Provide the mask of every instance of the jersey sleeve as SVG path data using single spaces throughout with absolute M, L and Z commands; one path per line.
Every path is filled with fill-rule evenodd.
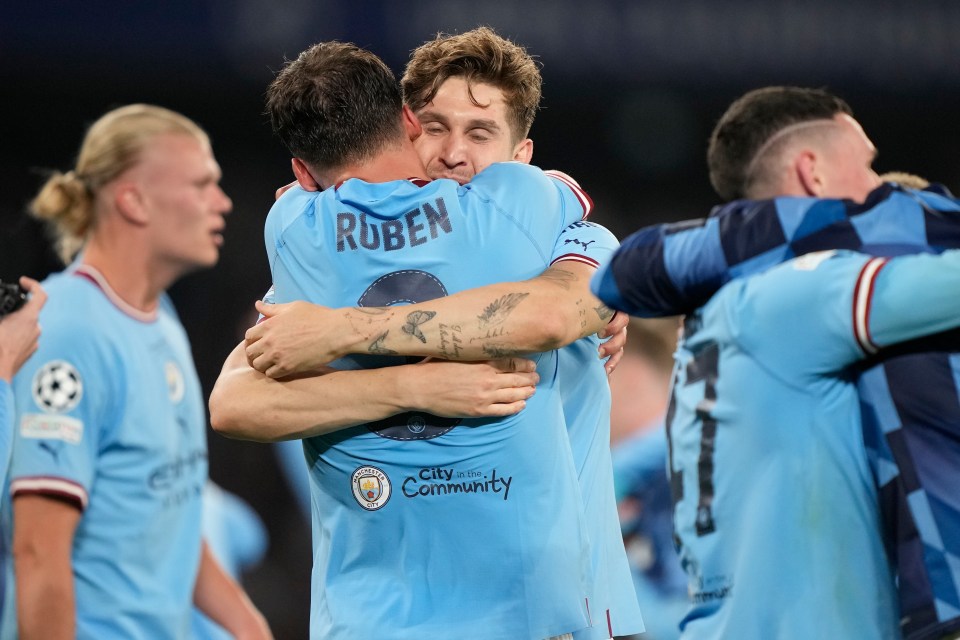
M 569 225 L 563 230 L 558 238 L 550 261 L 551 265 L 559 262 L 568 261 L 581 262 L 596 267 L 607 261 L 620 244 L 614 235 L 603 226 L 585 221 L 578 221 Z
M 871 282 L 861 285 L 861 302 L 865 312 L 854 316 L 864 326 L 858 333 L 866 353 L 872 353 L 878 348 L 954 328 L 960 325 L 960 250 L 950 250 L 938 255 L 924 254 L 898 257 L 889 260 L 873 259 L 872 264 L 881 261 Z M 871 274 L 865 269 L 864 280 Z
M 773 374 L 784 361 L 817 375 L 839 370 L 876 352 L 879 348 L 943 331 L 960 325 L 960 296 L 948 294 L 960 290 L 960 251 L 948 251 L 938 256 L 926 254 L 884 258 L 846 251 L 828 251 L 808 254 L 742 283 L 736 304 L 730 308 L 728 321 L 736 340 L 758 359 L 765 362 Z
M 595 294 L 609 306 L 636 316 L 655 317 L 684 314 L 701 306 L 725 283 L 735 277 L 757 273 L 773 265 L 806 252 L 796 250 L 792 243 L 847 217 L 848 212 L 843 201 L 802 198 L 780 198 L 775 200 L 738 201 L 714 210 L 709 218 L 650 226 L 637 231 L 626 239 L 611 261 L 595 275 L 592 285 Z
M 80 329 L 67 326 L 41 313 L 44 332 L 39 349 L 15 377 L 14 392 L 17 411 L 11 467 L 11 495 L 38 494 L 55 496 L 73 503 L 81 509 L 85 508 L 95 477 L 96 465 L 103 429 L 107 428 L 112 410 L 109 398 L 119 396 L 113 381 L 124 376 L 123 371 L 105 361 L 94 337 Z

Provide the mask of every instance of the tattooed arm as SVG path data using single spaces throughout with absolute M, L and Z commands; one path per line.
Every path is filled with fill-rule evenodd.
M 227 437 L 264 442 L 310 437 L 384 418 L 406 411 L 423 411 L 446 417 L 501 417 L 519 412 L 533 393 L 539 379 L 532 361 L 516 358 L 466 363 L 431 360 L 419 363 L 374 369 L 342 371 L 326 368 L 309 376 L 272 379 L 249 367 L 244 352 L 244 343 L 240 343 L 228 357 L 210 395 L 209 404 L 211 424 L 214 430 Z
M 613 313 L 589 292 L 589 280 L 595 270 L 592 266 L 574 261 L 558 262 L 539 276 L 526 281 L 494 284 L 423 303 L 406 306 L 331 309 L 303 302 L 275 305 L 257 304 L 265 319 L 246 333 L 246 355 L 251 366 L 273 378 L 317 370 L 327 363 L 349 353 L 426 356 L 434 356 L 454 360 L 482 360 L 557 349 L 577 339 L 603 330 Z

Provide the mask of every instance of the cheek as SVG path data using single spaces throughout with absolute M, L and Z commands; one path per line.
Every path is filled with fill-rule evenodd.
M 510 149 L 499 145 L 472 145 L 468 152 L 468 159 L 474 168 L 475 172 L 479 172 L 494 163 L 512 160 L 510 153 Z
M 415 141 L 414 146 L 417 153 L 424 165 L 428 165 L 438 159 L 441 144 L 438 138 L 428 136 L 424 133 Z

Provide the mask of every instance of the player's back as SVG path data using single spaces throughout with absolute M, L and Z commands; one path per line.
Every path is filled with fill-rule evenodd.
M 537 355 L 541 384 L 521 414 L 498 420 L 442 420 L 426 414 L 410 414 L 306 441 L 314 505 L 315 560 L 311 630 L 314 637 L 351 638 L 383 636 L 412 639 L 430 633 L 459 638 L 547 637 L 585 626 L 585 560 L 577 484 L 556 389 L 556 353 Z M 428 300 L 467 288 L 536 276 L 547 266 L 555 240 L 567 223 L 582 216 L 583 210 L 571 192 L 547 179 L 535 168 L 512 164 L 492 166 L 464 188 L 451 181 L 368 184 L 354 179 L 315 197 L 298 191 L 279 201 L 268 221 L 267 241 L 278 303 L 300 298 L 328 305 L 378 306 Z M 397 358 L 361 356 L 335 362 L 342 369 L 397 364 Z M 446 327 L 451 350 L 461 338 L 458 327 Z M 490 338 L 496 343 L 497 328 L 490 325 Z
M 875 488 L 863 448 L 857 394 L 846 367 L 861 356 L 852 328 L 854 283 L 866 257 L 851 265 L 820 255 L 789 263 L 762 275 L 729 284 L 686 322 L 686 335 L 679 351 L 673 415 L 669 427 L 671 472 L 675 502 L 674 523 L 682 544 L 681 558 L 690 581 L 692 607 L 682 624 L 684 637 L 756 639 L 821 638 L 898 638 L 896 606 L 892 577 L 877 528 L 878 516 Z

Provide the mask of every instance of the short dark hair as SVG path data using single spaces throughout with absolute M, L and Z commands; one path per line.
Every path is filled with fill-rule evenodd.
M 425 43 L 413 51 L 401 82 L 405 101 L 412 110 L 419 111 L 434 98 L 441 85 L 451 77 L 463 77 L 469 87 L 473 82 L 485 83 L 502 90 L 511 127 L 516 142 L 527 136 L 532 125 L 541 99 L 542 79 L 537 62 L 520 46 L 500 36 L 488 27 L 479 27 L 458 35 L 438 34 L 434 40 Z
M 268 87 L 266 105 L 272 127 L 292 155 L 315 167 L 326 169 L 369 158 L 400 139 L 403 133 L 401 124 L 402 100 L 399 86 L 393 73 L 379 57 L 353 44 L 331 41 L 314 45 L 300 54 L 296 60 L 287 63 Z
M 727 201 L 747 197 L 754 176 L 751 167 L 759 152 L 777 133 L 793 125 L 809 121 L 831 119 L 840 114 L 853 115 L 848 103 L 824 90 L 786 86 L 773 86 L 750 91 L 732 103 L 717 123 L 710 137 L 707 159 L 711 183 L 719 196 Z

